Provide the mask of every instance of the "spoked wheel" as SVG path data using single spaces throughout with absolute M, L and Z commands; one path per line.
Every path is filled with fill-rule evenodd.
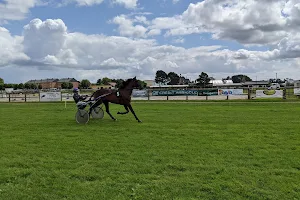
M 86 124 L 89 120 L 89 115 L 87 111 L 85 110 L 78 109 L 77 114 L 76 112 L 75 118 L 77 122 L 78 123 L 82 124 Z
M 104 116 L 104 112 L 102 108 L 100 107 L 96 107 L 92 109 L 91 114 L 94 119 L 102 119 Z

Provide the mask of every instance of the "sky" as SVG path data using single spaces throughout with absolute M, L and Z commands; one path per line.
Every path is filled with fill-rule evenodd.
M 162 70 L 167 73 L 174 72 L 194 81 L 202 71 L 217 79 L 244 73 L 254 80 L 265 80 L 277 77 L 282 79 L 287 78 L 300 79 L 300 0 L 205 0 L 201 1 L 189 0 L 28 0 L 0 0 L 0 77 L 4 79 L 5 83 L 21 83 L 33 79 L 56 78 L 74 78 L 78 80 L 89 79 L 92 83 L 103 77 L 127 79 L 135 76 L 142 80 L 153 80 L 157 70 Z

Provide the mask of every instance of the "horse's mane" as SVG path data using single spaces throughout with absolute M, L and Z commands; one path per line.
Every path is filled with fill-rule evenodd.
M 131 79 L 127 79 L 125 82 L 124 80 L 119 89 L 123 89 L 133 80 Z

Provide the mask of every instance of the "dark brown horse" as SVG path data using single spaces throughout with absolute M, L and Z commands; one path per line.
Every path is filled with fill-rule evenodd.
M 123 105 L 126 111 L 124 112 L 119 112 L 116 114 L 125 114 L 129 113 L 129 109 L 131 111 L 135 118 L 138 122 L 141 122 L 136 115 L 131 105 L 131 98 L 132 92 L 134 88 L 138 88 L 139 86 L 138 80 L 134 77 L 123 82 L 122 86 L 118 90 L 104 89 L 100 89 L 93 93 L 91 97 L 92 98 L 96 99 L 100 98 L 100 99 L 96 101 L 98 102 L 91 107 L 93 107 L 97 106 L 103 103 L 105 106 L 107 114 L 114 120 L 116 120 L 111 114 L 109 110 L 109 103 L 111 103 Z

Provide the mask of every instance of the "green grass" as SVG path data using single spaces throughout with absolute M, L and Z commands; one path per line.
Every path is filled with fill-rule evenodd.
M 115 113 L 124 109 L 118 105 L 111 105 L 111 112 L 119 120 L 114 122 L 106 114 L 103 120 L 91 120 L 85 125 L 76 124 L 74 116 L 76 111 L 74 104 L 68 103 L 66 110 L 63 103 L 6 103 L 0 104 L 1 121 L 0 126 L 0 199 L 51 200 L 70 199 L 74 200 L 97 199 L 226 199 L 300 199 L 300 104 L 279 102 L 251 102 L 228 102 L 208 103 L 192 102 L 187 103 L 173 102 L 134 102 L 133 106 L 142 123 L 137 123 L 132 114 L 120 116 Z

